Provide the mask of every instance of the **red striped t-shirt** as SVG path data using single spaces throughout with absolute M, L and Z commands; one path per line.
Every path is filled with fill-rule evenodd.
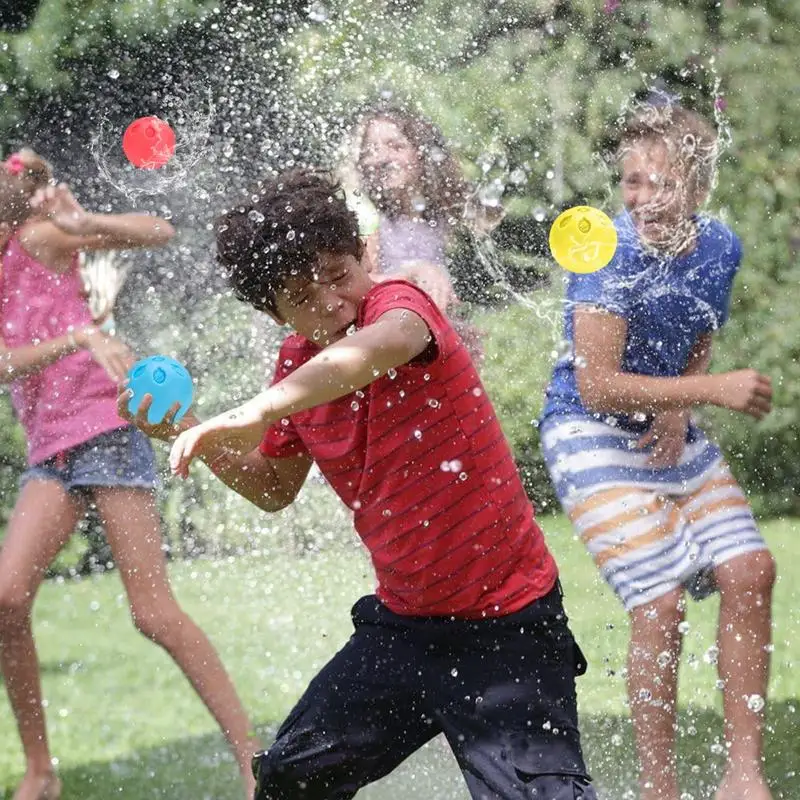
M 378 582 L 376 594 L 387 607 L 398 614 L 470 617 L 509 615 L 549 592 L 558 572 L 525 493 L 508 444 L 466 348 L 443 315 L 425 293 L 403 280 L 380 282 L 368 292 L 359 310 L 357 327 L 367 326 L 392 309 L 407 309 L 419 315 L 429 327 L 435 343 L 435 355 L 426 363 L 409 362 L 356 392 L 282 420 L 269 428 L 260 449 L 267 457 L 286 457 L 303 452 L 310 454 L 336 493 L 354 512 L 355 528 L 371 554 Z M 320 352 L 320 348 L 300 335 L 291 335 L 281 347 L 273 384 Z

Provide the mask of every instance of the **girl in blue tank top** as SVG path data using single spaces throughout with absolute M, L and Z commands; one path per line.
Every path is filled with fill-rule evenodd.
M 691 410 L 708 403 L 761 418 L 771 410 L 770 380 L 753 369 L 709 375 L 712 336 L 727 320 L 732 284 L 743 254 L 739 239 L 725 224 L 698 212 L 712 187 L 717 150 L 717 133 L 704 118 L 677 105 L 643 107 L 628 122 L 619 141 L 623 211 L 615 221 L 619 244 L 611 264 L 595 273 L 570 276 L 563 329 L 570 351 L 555 365 L 540 428 L 545 458 L 560 501 L 603 575 L 630 614 L 631 634 L 628 662 L 628 691 L 641 769 L 640 800 L 679 800 L 675 757 L 677 676 L 686 590 L 697 599 L 719 590 L 718 666 L 723 688 L 728 762 L 715 800 L 731 797 L 771 800 L 762 769 L 763 707 L 767 688 L 774 562 L 760 534 L 747 501 L 715 445 L 692 420 Z

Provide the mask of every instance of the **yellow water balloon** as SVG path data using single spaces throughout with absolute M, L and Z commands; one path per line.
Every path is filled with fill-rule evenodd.
M 606 266 L 613 258 L 617 245 L 617 234 L 612 221 L 605 213 L 596 208 L 588 206 L 577 206 L 568 209 L 561 213 L 552 224 L 549 235 L 549 244 L 552 255 L 561 267 L 575 273 L 585 274 L 594 272 Z

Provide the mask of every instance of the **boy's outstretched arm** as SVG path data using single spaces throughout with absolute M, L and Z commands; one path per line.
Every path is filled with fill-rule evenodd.
M 267 511 L 277 511 L 291 504 L 302 487 L 312 464 L 312 459 L 306 454 L 278 459 L 266 457 L 256 449 L 238 456 L 221 447 L 208 449 L 201 457 L 208 467 L 222 482 L 261 509 Z M 162 423 L 150 424 L 147 420 L 147 413 L 152 403 L 152 395 L 144 395 L 135 417 L 128 412 L 130 393 L 124 386 L 118 397 L 117 409 L 119 416 L 133 423 L 149 436 L 167 442 L 172 442 L 180 432 L 201 424 L 199 419 L 189 412 L 177 424 L 172 421 L 180 406 L 177 402 L 167 413 Z
M 180 434 L 173 445 L 170 457 L 170 465 L 173 472 L 186 478 L 191 460 L 219 450 L 241 454 L 254 450 L 261 441 L 269 425 L 286 416 L 335 400 L 369 384 L 392 369 L 407 363 L 423 353 L 432 345 L 432 335 L 427 325 L 419 315 L 404 309 L 394 309 L 385 313 L 373 323 L 327 347 L 284 379 L 237 408 L 219 415 Z

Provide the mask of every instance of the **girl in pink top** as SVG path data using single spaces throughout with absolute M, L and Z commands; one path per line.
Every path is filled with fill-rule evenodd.
M 145 436 L 116 415 L 117 388 L 134 359 L 124 342 L 95 328 L 78 274 L 78 253 L 92 249 L 123 249 L 167 244 L 175 232 L 165 220 L 143 214 L 87 214 L 64 184 L 53 185 L 50 166 L 31 150 L 21 150 L 0 165 L 0 382 L 11 384 L 13 404 L 26 433 L 30 466 L 21 481 L 21 490 L 0 549 L 0 665 L 26 757 L 27 769 L 14 800 L 56 800 L 62 788 L 53 770 L 43 714 L 39 668 L 31 625 L 32 604 L 46 569 L 74 531 L 90 500 L 96 504 L 128 595 L 134 623 L 143 634 L 165 648 L 181 668 L 223 730 L 235 752 L 249 798 L 255 789 L 249 762 L 259 743 L 251 738 L 249 722 L 231 682 L 211 642 L 178 605 L 168 584 L 154 492 L 155 475 L 153 453 Z

